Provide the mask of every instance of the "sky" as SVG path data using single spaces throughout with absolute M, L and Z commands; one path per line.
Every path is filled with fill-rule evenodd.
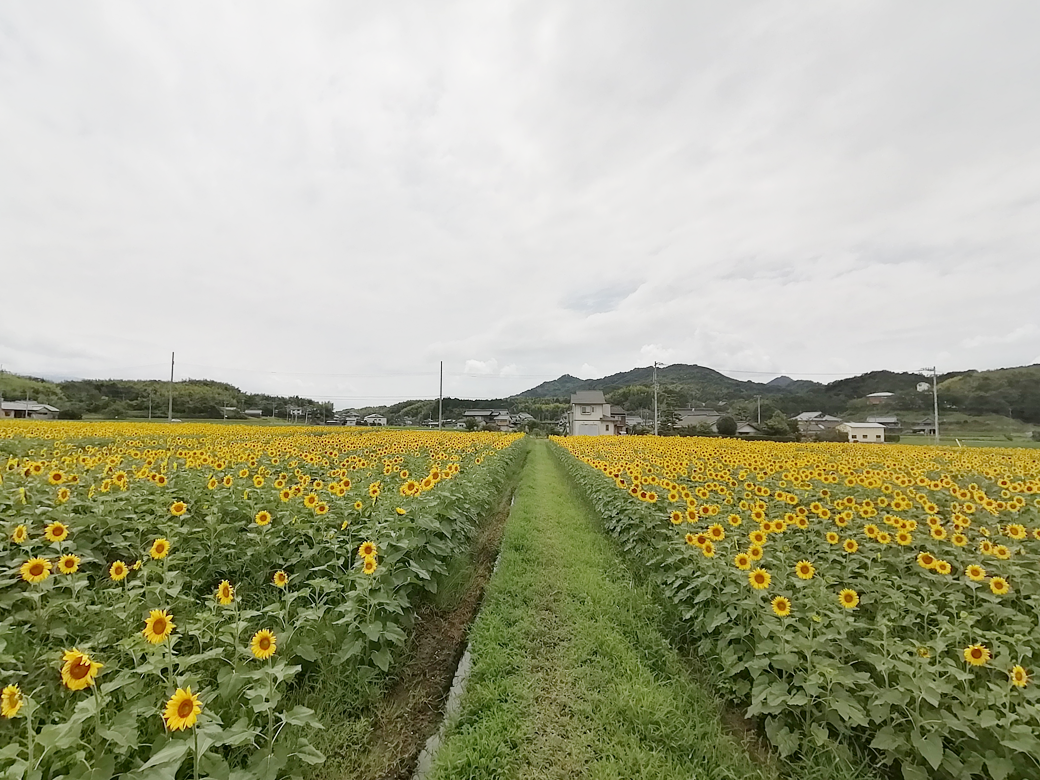
M 19 2 L 0 0 L 0 364 L 8 371 L 49 377 L 164 378 L 175 350 L 177 378 L 216 378 L 249 390 L 333 400 L 337 408 L 437 396 L 440 360 L 446 396 L 500 398 L 566 373 L 588 379 L 659 362 L 703 364 L 740 379 L 765 381 L 779 374 L 824 381 L 877 369 L 984 369 L 1040 362 L 1040 103 L 1038 99 L 1040 4 L 956 2 L 508 2 Z

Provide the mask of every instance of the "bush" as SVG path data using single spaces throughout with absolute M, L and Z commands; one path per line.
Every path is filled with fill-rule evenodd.
M 80 420 L 84 417 L 82 412 L 74 409 L 64 409 L 59 411 L 58 416 L 58 420 Z
M 716 429 L 720 435 L 727 436 L 732 436 L 736 435 L 738 425 L 732 416 L 724 415 L 717 420 L 716 425 Z

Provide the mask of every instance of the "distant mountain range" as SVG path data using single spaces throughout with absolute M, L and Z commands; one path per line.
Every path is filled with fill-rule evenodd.
M 675 364 L 657 369 L 659 384 L 679 387 L 695 396 L 704 403 L 711 401 L 751 397 L 757 394 L 770 395 L 784 393 L 802 393 L 825 388 L 822 384 L 806 380 L 794 380 L 785 376 L 778 377 L 766 383 L 733 379 L 713 369 L 697 365 Z M 562 398 L 580 390 L 600 390 L 606 393 L 634 386 L 650 386 L 653 382 L 653 366 L 637 368 L 598 379 L 583 380 L 567 374 L 518 394 L 522 398 Z
M 733 379 L 713 369 L 698 365 L 674 364 L 657 369 L 660 392 L 672 406 L 729 404 L 762 396 L 762 402 L 790 414 L 810 410 L 839 413 L 864 402 L 865 395 L 878 392 L 893 392 L 889 407 L 898 409 L 930 411 L 931 393 L 918 392 L 918 384 L 932 380 L 923 374 L 907 372 L 874 371 L 824 384 L 781 376 L 766 382 Z M 993 413 L 1011 416 L 1029 422 L 1040 422 L 1040 364 L 983 371 L 960 371 L 938 375 L 940 407 L 972 413 Z M 611 403 L 629 408 L 647 408 L 654 370 L 650 365 L 596 379 L 580 379 L 568 374 L 540 384 L 517 395 L 518 399 L 550 399 L 566 401 L 572 393 L 581 390 L 602 390 Z

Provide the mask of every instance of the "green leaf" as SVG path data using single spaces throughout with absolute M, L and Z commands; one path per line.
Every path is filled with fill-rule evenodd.
M 324 729 L 324 726 L 318 718 L 313 710 L 304 706 L 300 705 L 287 712 L 284 712 L 280 715 L 286 724 L 297 726 Z
M 391 659 L 391 654 L 388 648 L 383 648 L 372 654 L 372 659 L 377 666 L 384 672 L 388 671 Z
M 994 755 L 986 757 L 985 762 L 993 780 L 1003 780 L 1014 771 L 1014 766 L 1013 762 L 1004 757 Z
M 301 740 L 301 743 L 295 752 L 294 755 L 304 762 L 311 765 L 317 765 L 322 763 L 327 759 L 324 755 L 305 740 Z
M 911 736 L 911 741 L 925 760 L 932 766 L 933 770 L 938 768 L 942 761 L 943 755 L 943 744 L 941 735 L 933 733 L 926 736 L 921 736 L 918 732 L 914 731 Z

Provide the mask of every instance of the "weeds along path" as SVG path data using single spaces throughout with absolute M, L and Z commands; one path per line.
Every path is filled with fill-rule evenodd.
M 515 491 L 524 467 L 527 450 L 521 450 L 506 475 L 497 505 L 478 530 L 470 549 L 455 558 L 437 593 L 419 611 L 417 625 L 411 633 L 408 658 L 396 674 L 394 684 L 370 711 L 355 712 L 337 707 L 334 700 L 328 708 L 329 720 L 340 724 L 317 738 L 328 760 L 307 776 L 308 780 L 406 780 L 411 777 L 423 746 L 441 723 L 450 686 L 466 644 L 468 630 L 479 609 L 486 584 L 490 578 Z M 321 703 L 316 701 L 313 708 L 321 710 Z
M 502 542 L 500 568 L 487 586 L 484 604 L 470 637 L 474 664 L 458 718 L 438 752 L 431 776 L 443 780 L 462 778 L 682 778 L 768 778 L 772 770 L 756 764 L 721 724 L 716 703 L 685 673 L 682 662 L 657 629 L 652 598 L 633 583 L 627 566 L 596 527 L 594 518 L 543 441 L 533 442 Z

